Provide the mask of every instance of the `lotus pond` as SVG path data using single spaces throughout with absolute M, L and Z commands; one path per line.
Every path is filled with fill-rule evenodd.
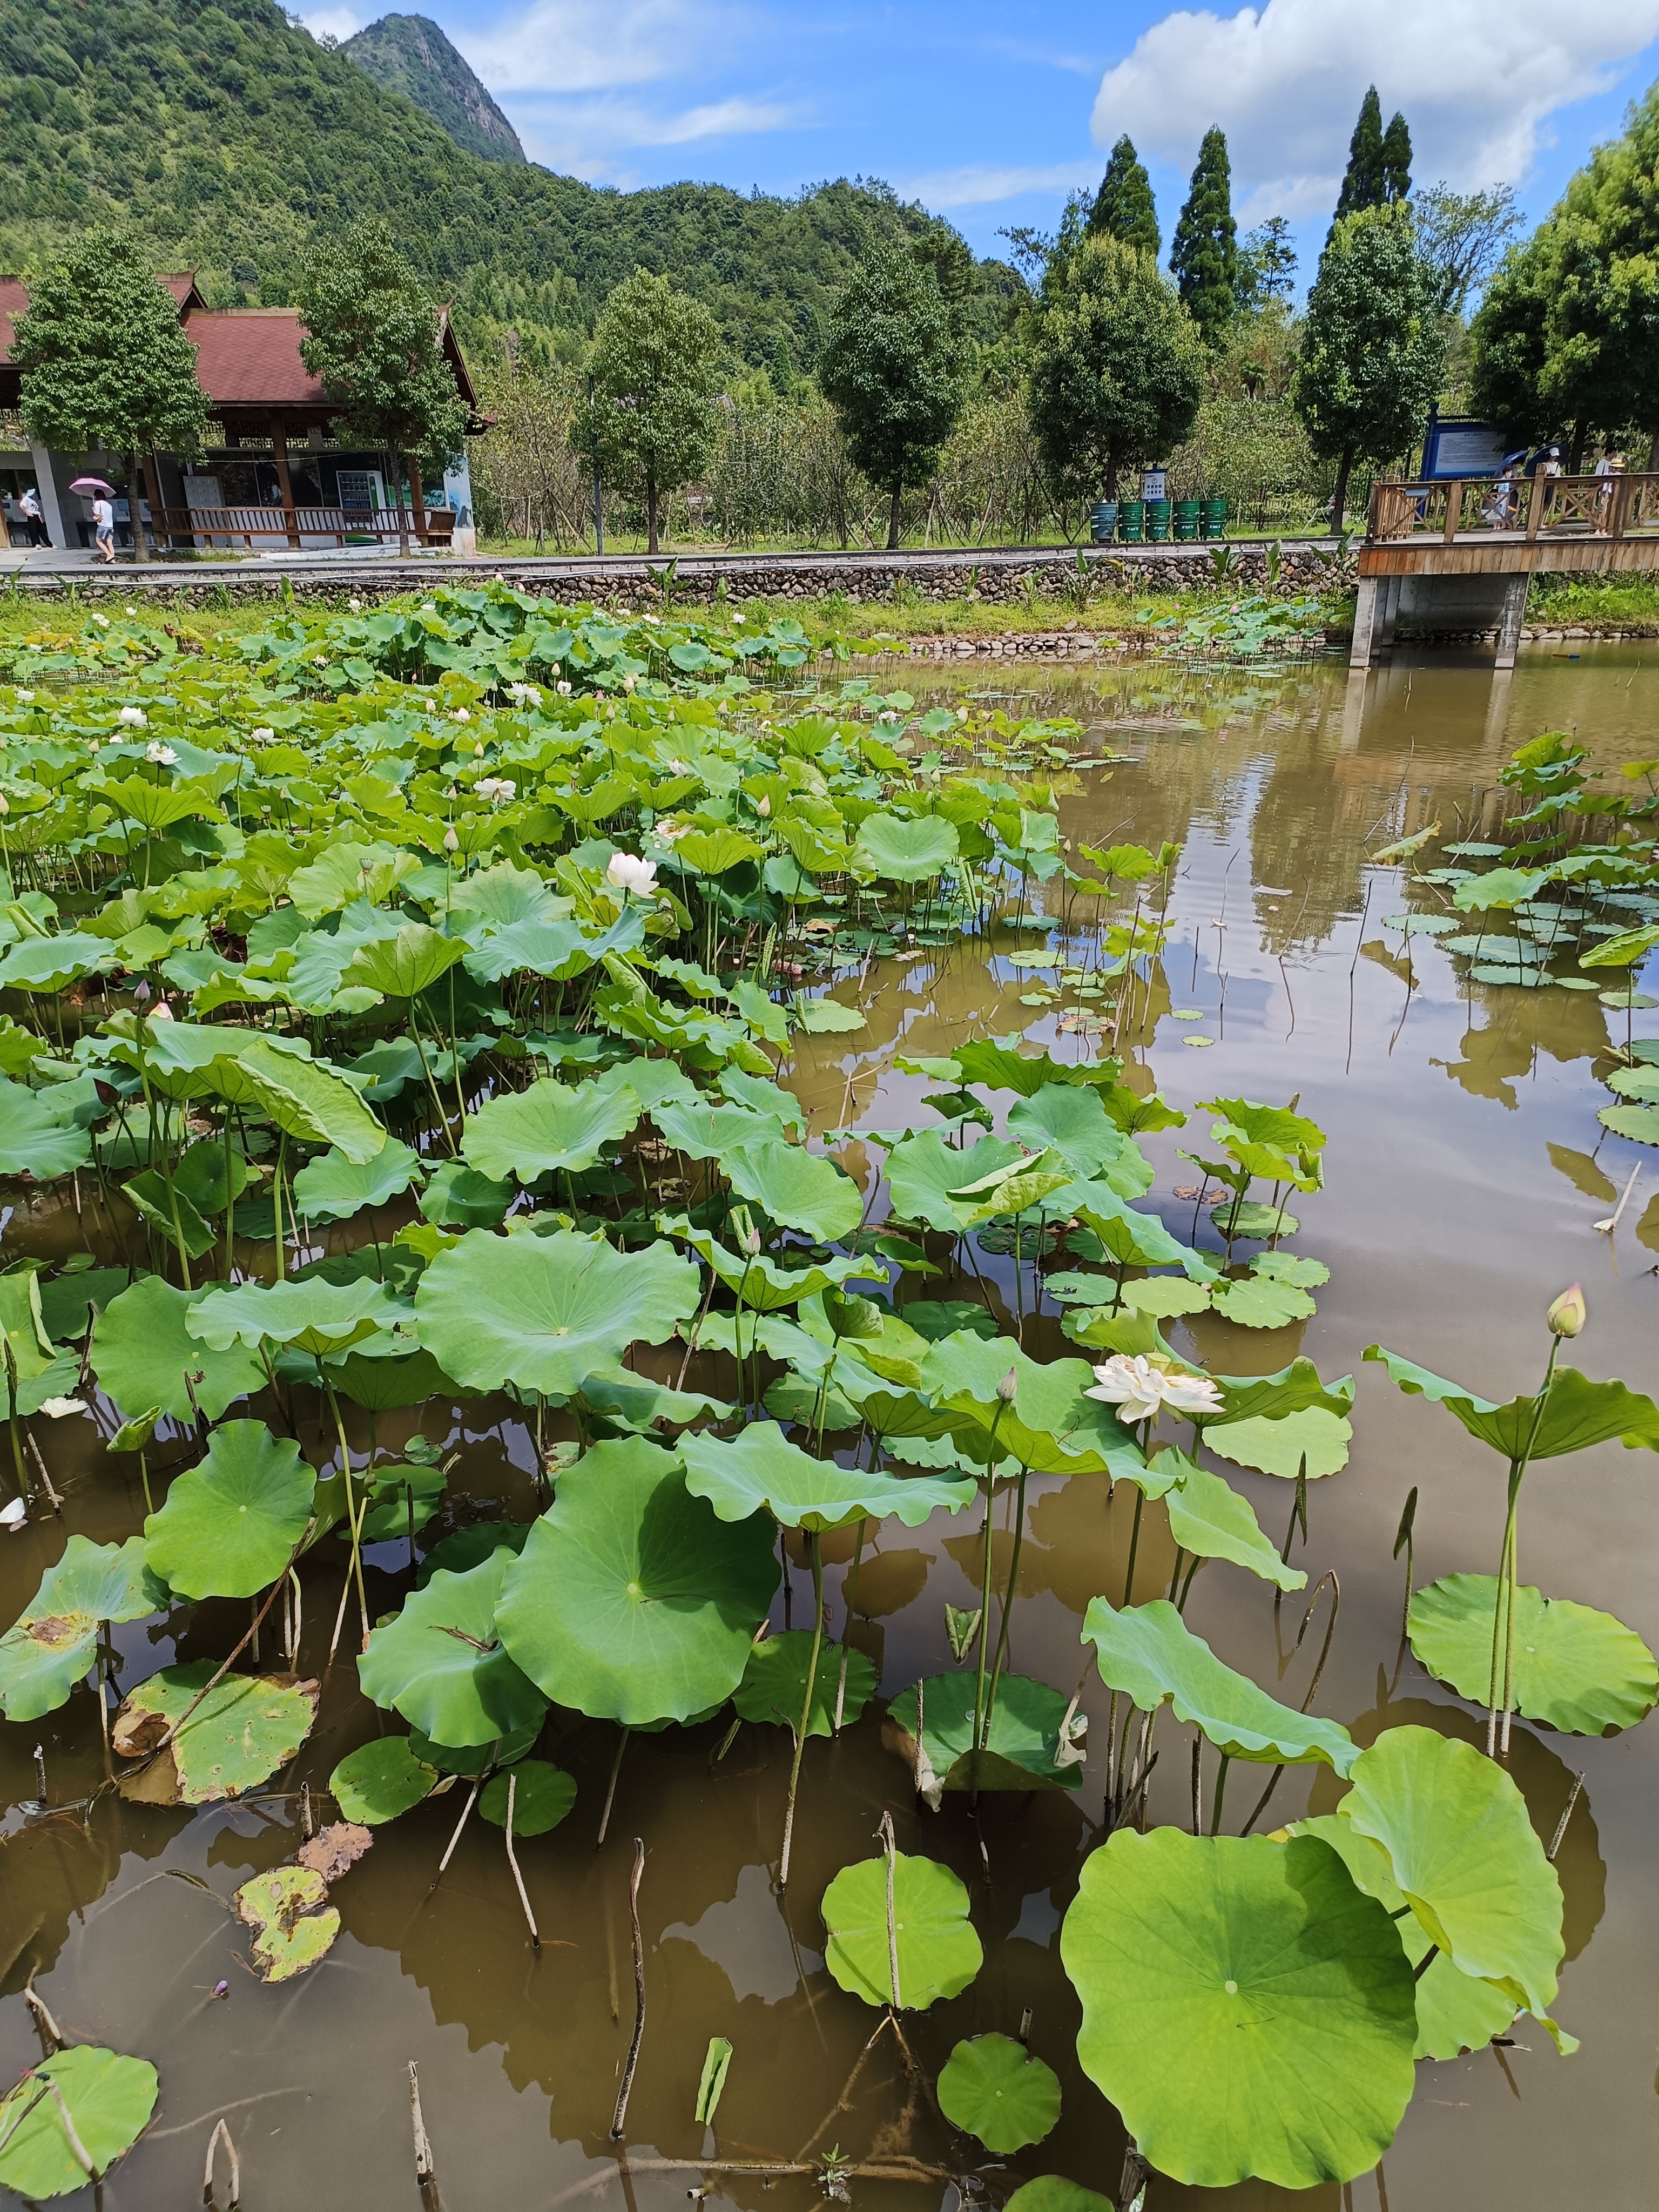
M 412 611 L 292 622 L 198 653 L 146 619 L 71 622 L 15 651 L 0 696 L 0 2197 L 154 2203 L 848 2203 L 1092 2212 L 1113 2204 L 1644 2203 L 1655 2112 L 1651 1592 L 1659 1042 L 1641 971 L 1659 935 L 1644 683 L 1635 647 L 1526 660 L 1510 681 L 1443 657 L 1373 674 L 1225 652 L 1018 682 L 848 658 L 850 640 L 441 592 Z

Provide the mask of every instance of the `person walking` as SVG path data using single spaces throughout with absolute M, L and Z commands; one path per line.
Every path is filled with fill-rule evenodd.
M 99 558 L 107 565 L 114 564 L 114 509 L 110 496 L 101 492 L 94 498 L 92 505 L 95 545 Z
M 19 513 L 25 525 L 30 547 L 50 546 L 51 542 L 37 489 L 31 484 L 24 489 L 18 501 Z

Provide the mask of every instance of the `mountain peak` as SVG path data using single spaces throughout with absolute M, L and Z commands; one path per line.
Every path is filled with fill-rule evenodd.
M 434 119 L 459 146 L 487 160 L 520 164 L 527 160 L 515 131 L 485 87 L 435 21 L 418 15 L 388 14 L 343 42 L 338 49 L 385 89 L 398 93 Z

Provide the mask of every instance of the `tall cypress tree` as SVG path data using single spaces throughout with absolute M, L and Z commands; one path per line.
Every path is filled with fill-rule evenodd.
M 1231 212 L 1230 166 L 1224 132 L 1213 126 L 1205 135 L 1172 244 L 1170 264 L 1182 299 L 1197 323 L 1207 345 L 1216 347 L 1236 313 L 1238 272 L 1236 224 Z
M 1384 167 L 1384 141 L 1378 92 L 1374 85 L 1367 89 L 1351 143 L 1349 158 L 1335 213 L 1337 220 L 1364 209 L 1384 204 L 1388 198 Z
M 1113 147 L 1106 170 L 1085 226 L 1089 235 L 1109 235 L 1156 259 L 1161 249 L 1161 236 L 1149 176 L 1127 133 Z
M 1390 120 L 1382 138 L 1381 149 L 1384 201 L 1390 204 L 1408 199 L 1411 190 L 1412 146 L 1408 126 L 1402 113 L 1396 112 Z

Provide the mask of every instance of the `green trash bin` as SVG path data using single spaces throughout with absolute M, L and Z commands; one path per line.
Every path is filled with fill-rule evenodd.
M 1144 539 L 1146 502 L 1134 499 L 1119 503 L 1117 523 L 1120 539 L 1124 542 L 1139 543 Z
M 1103 501 L 1093 505 L 1090 512 L 1091 541 L 1096 544 L 1109 544 L 1114 537 L 1118 512 L 1117 502 Z
M 1226 497 L 1206 498 L 1202 503 L 1202 536 L 1206 538 L 1224 537 L 1228 503 Z
M 1151 543 L 1166 543 L 1170 541 L 1171 524 L 1171 502 L 1167 499 L 1150 500 L 1145 502 L 1146 525 L 1146 538 Z
M 1197 500 L 1176 501 L 1173 508 L 1174 536 L 1178 542 L 1188 543 L 1196 540 L 1200 534 L 1202 502 Z

